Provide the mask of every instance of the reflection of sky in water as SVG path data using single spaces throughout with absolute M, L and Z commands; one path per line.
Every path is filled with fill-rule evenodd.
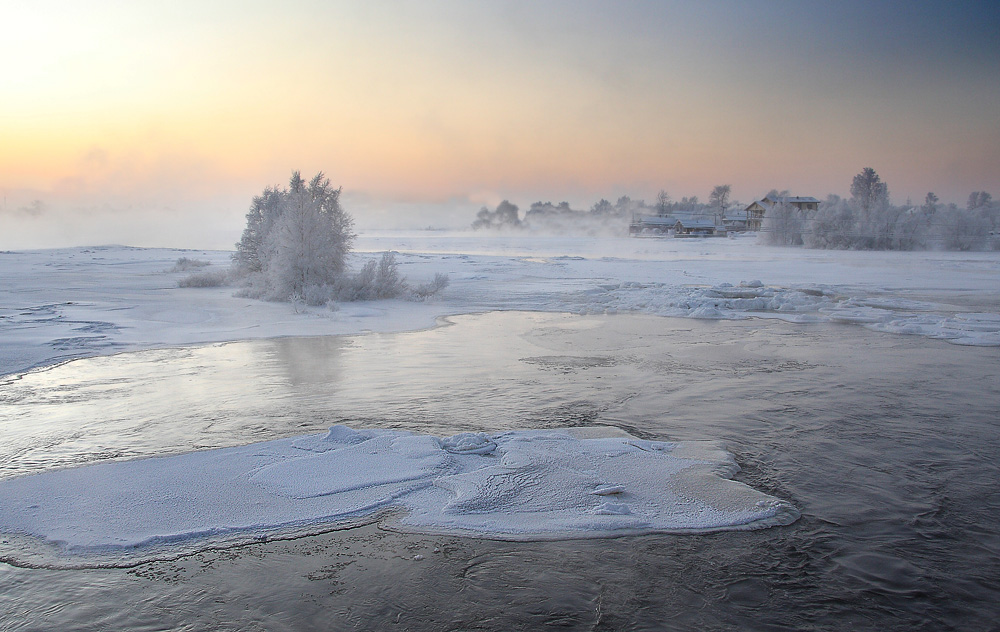
M 0 396 L 0 427 L 6 440 L 1 447 L 3 475 L 106 458 L 122 458 L 242 444 L 321 430 L 336 423 L 400 428 L 446 436 L 458 431 L 565 426 L 590 422 L 628 397 L 636 387 L 630 383 L 646 375 L 633 356 L 626 329 L 637 328 L 648 341 L 671 341 L 656 332 L 676 327 L 674 321 L 652 318 L 627 320 L 530 313 L 499 313 L 455 318 L 453 324 L 420 332 L 342 337 L 288 338 L 147 351 L 79 360 L 7 380 Z M 692 329 L 709 333 L 710 325 L 682 323 L 690 344 Z
M 147 351 L 80 360 L 7 380 L 0 392 L 0 475 L 109 458 L 124 458 L 236 445 L 320 431 L 335 424 L 403 429 L 442 436 L 466 431 L 564 427 L 602 422 L 668 439 L 724 439 L 731 436 L 724 420 L 739 418 L 748 427 L 760 426 L 779 399 L 798 394 L 815 402 L 844 396 L 836 365 L 849 362 L 855 339 L 882 340 L 878 335 L 830 325 L 801 326 L 756 320 L 727 323 L 643 317 L 584 317 L 561 314 L 500 312 L 452 318 L 453 324 L 419 332 L 342 337 L 288 338 Z M 893 359 L 882 359 L 885 372 L 894 370 Z M 903 339 L 887 338 L 896 345 L 906 345 Z M 871 379 L 888 379 L 883 371 Z

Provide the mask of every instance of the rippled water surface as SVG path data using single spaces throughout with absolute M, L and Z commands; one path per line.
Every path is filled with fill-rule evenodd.
M 464 431 L 610 424 L 645 438 L 723 440 L 744 469 L 738 480 L 797 504 L 803 517 L 792 526 L 747 532 L 555 542 L 516 543 L 389 532 L 379 525 L 201 553 L 126 569 L 53 570 L 0 564 L 0 627 L 6 630 L 209 629 L 256 630 L 399 629 L 772 629 L 887 630 L 995 629 L 1000 612 L 1000 351 L 865 331 L 854 326 L 792 325 L 775 321 L 706 322 L 630 316 L 594 317 L 528 313 L 493 313 L 452 319 L 447 326 L 415 333 L 334 338 L 296 338 L 152 351 L 82 360 L 0 381 L 0 477 L 101 460 L 169 454 L 321 431 L 333 423 L 406 429 L 442 435 Z

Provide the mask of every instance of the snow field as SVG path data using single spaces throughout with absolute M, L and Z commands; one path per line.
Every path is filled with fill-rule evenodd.
M 1000 345 L 1000 253 L 818 251 L 760 246 L 752 238 L 699 240 L 550 237 L 421 231 L 409 233 L 368 231 L 361 234 L 349 265 L 355 270 L 382 251 L 396 251 L 401 273 L 413 284 L 427 283 L 437 274 L 448 275 L 451 285 L 423 301 L 394 300 L 337 304 L 331 308 L 236 298 L 234 287 L 182 288 L 176 286 L 189 272 L 171 271 L 180 257 L 210 262 L 202 271 L 227 267 L 231 253 L 110 247 L 0 253 L 0 376 L 77 357 L 148 348 L 282 336 L 393 332 L 431 327 L 440 316 L 496 310 L 561 311 L 580 314 L 634 312 L 666 316 L 724 319 L 760 317 L 806 323 L 815 321 L 851 323 L 890 333 L 916 335 L 967 345 Z

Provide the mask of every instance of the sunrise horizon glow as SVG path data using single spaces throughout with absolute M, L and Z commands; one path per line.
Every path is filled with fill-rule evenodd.
M 1000 72 L 1000 6 L 986 2 L 764 2 L 328 3 L 121 3 L 2 3 L 6 34 L 0 39 L 0 195 L 1 247 L 10 249 L 105 243 L 231 248 L 252 197 L 268 185 L 284 185 L 294 169 L 308 176 L 322 170 L 344 193 L 345 206 L 361 227 L 468 227 L 479 207 L 508 199 L 525 209 L 536 201 L 568 202 L 580 209 L 623 195 L 652 202 L 659 190 L 705 200 L 714 185 L 731 184 L 734 198 L 747 204 L 773 188 L 819 197 L 848 194 L 852 176 L 870 165 L 887 181 L 893 203 L 921 203 L 927 191 L 962 206 L 972 190 L 1000 194 Z

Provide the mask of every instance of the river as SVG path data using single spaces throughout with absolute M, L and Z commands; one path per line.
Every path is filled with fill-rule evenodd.
M 792 525 L 754 531 L 543 542 L 510 542 L 398 532 L 380 524 L 196 553 L 125 568 L 27 568 L 8 550 L 9 564 L 0 564 L 0 626 L 5 630 L 178 630 L 447 629 L 768 630 L 780 629 L 887 630 L 995 629 L 1000 611 L 1000 351 L 830 324 L 792 324 L 774 320 L 706 321 L 639 316 L 585 316 L 523 312 L 496 312 L 455 317 L 432 329 L 410 333 L 266 340 L 144 351 L 75 361 L 5 379 L 0 384 L 0 478 L 103 460 L 141 458 L 236 445 L 322 431 L 332 424 L 401 429 L 446 436 L 459 432 L 608 424 L 650 440 L 721 440 L 743 468 L 736 479 L 797 505 L 803 516 Z

